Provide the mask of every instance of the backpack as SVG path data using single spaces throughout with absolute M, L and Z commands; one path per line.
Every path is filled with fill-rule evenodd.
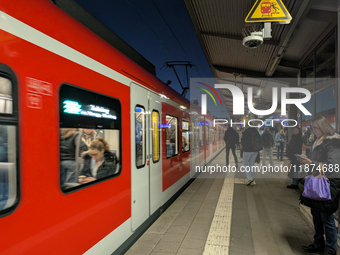
M 234 130 L 233 129 L 232 142 L 234 144 L 239 144 L 239 137 L 238 133 Z
M 262 135 L 263 146 L 266 148 L 272 147 L 270 134 L 268 132 L 264 132 Z
M 252 131 L 251 138 L 251 147 L 252 147 L 254 151 L 261 151 L 263 149 L 262 145 L 262 141 L 261 137 L 257 132 L 255 129 L 253 133 Z

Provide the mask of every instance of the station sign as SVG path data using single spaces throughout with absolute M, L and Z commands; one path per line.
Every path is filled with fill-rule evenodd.
M 282 21 L 291 22 L 289 21 L 293 19 L 292 18 L 290 14 L 284 5 L 281 0 L 257 0 L 256 2 L 248 14 L 245 20 L 245 22 L 249 23 L 256 22 L 277 22 Z

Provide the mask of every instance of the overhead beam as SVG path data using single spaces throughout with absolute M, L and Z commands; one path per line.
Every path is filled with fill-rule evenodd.
M 237 78 L 237 81 L 236 82 L 241 85 L 242 84 L 245 86 L 260 87 L 260 85 L 248 83 L 243 81 L 243 83 L 242 82 L 240 79 L 242 78 Z M 225 78 L 218 78 L 218 80 L 221 80 L 226 81 L 234 84 L 231 85 L 233 85 L 235 84 L 235 80 L 233 80 Z
M 333 24 L 337 24 L 337 16 L 338 16 L 336 12 L 331 11 L 319 10 L 311 9 L 308 13 L 306 17 L 309 19 L 313 20 L 320 21 Z
M 224 66 L 217 65 L 213 65 L 213 67 L 217 70 L 221 72 L 231 73 L 238 73 L 243 74 L 249 77 L 263 78 L 267 77 L 265 75 L 265 73 L 253 71 L 242 69 L 235 68 Z
M 337 14 L 340 10 L 340 6 L 338 1 L 332 0 L 324 0 L 320 1 L 314 1 L 314 2 L 311 8 L 312 9 L 322 10 L 336 12 Z
M 241 41 L 244 39 L 240 36 L 229 35 L 220 33 L 205 32 L 201 32 L 201 35 L 211 36 L 224 38 L 229 39 Z M 279 46 L 279 42 L 272 41 L 270 40 L 266 40 L 265 43 L 269 45 Z
M 297 62 L 288 61 L 283 59 L 283 60 L 280 61 L 279 65 L 281 66 L 290 68 L 299 70 L 299 66 Z
M 294 31 L 298 26 L 298 25 L 301 21 L 307 14 L 310 9 L 312 4 L 311 0 L 305 0 L 303 1 L 295 1 L 295 3 L 292 9 L 292 13 L 291 13 L 294 18 L 289 26 L 285 27 L 285 28 L 281 37 L 280 43 L 279 45 L 275 50 L 273 57 L 268 66 L 266 72 L 266 76 L 272 76 L 281 60 L 284 57 L 285 51 L 289 45 L 291 37 L 292 37 Z

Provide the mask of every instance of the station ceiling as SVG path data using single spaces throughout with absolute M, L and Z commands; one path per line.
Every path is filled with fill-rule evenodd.
M 279 80 L 282 78 L 296 78 L 300 70 L 299 68 L 302 62 L 323 39 L 329 33 L 337 26 L 339 6 L 336 0 L 282 0 L 292 18 L 291 23 L 285 25 L 272 22 L 272 39 L 264 41 L 262 45 L 255 49 L 249 49 L 242 45 L 243 36 L 242 31 L 252 31 L 255 27 L 257 31 L 263 29 L 263 23 L 245 23 L 245 19 L 256 1 L 252 0 L 230 0 L 226 1 L 216 0 L 184 0 L 185 4 L 199 40 L 215 78 L 230 82 L 242 88 L 246 99 L 248 85 L 252 87 L 255 98 L 259 89 L 266 91 L 267 83 L 257 78 L 271 77 L 278 81 L 277 86 L 290 86 L 286 83 Z M 268 109 L 271 105 L 271 88 L 269 93 L 263 93 L 257 101 L 257 109 Z M 231 118 L 232 116 L 232 96 L 229 90 L 220 90 L 224 101 Z

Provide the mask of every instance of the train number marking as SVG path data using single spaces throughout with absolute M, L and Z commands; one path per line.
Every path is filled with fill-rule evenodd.
M 32 108 L 38 109 L 42 109 L 42 96 L 29 93 L 27 93 L 27 107 Z
M 27 91 L 39 94 L 50 96 L 52 96 L 53 92 L 53 88 L 52 84 L 48 82 L 35 79 L 34 78 L 26 77 L 26 83 Z

